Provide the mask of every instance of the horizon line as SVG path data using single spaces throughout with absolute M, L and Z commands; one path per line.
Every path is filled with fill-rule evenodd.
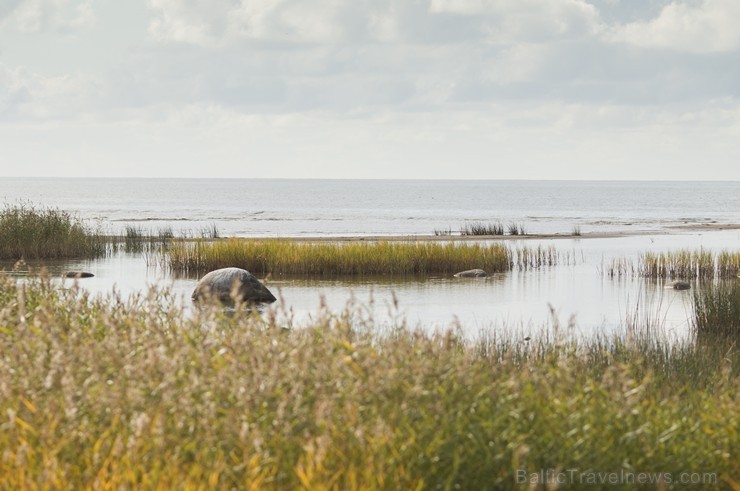
M 221 176 L 173 177 L 151 176 L 61 176 L 49 175 L 47 176 L 0 176 L 0 179 L 26 179 L 95 180 L 207 180 L 214 180 L 295 181 L 425 181 L 433 182 L 438 181 L 486 181 L 509 182 L 628 182 L 632 183 L 647 182 L 673 182 L 732 183 L 740 183 L 740 180 L 732 179 L 614 179 L 553 179 L 541 178 L 537 179 L 519 178 L 421 178 L 395 177 L 382 178 L 354 177 L 225 177 Z

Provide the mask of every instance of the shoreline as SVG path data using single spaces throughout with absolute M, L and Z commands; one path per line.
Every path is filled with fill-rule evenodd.
M 684 232 L 707 232 L 740 230 L 740 224 L 697 224 L 695 225 L 676 225 L 657 230 L 614 231 L 608 232 L 587 232 L 580 235 L 574 235 L 570 233 L 507 235 L 444 235 L 424 234 L 390 235 L 384 234 L 320 236 L 250 236 L 222 237 L 215 239 L 204 239 L 192 238 L 175 240 L 195 241 L 200 240 L 282 240 L 300 242 L 330 242 L 385 241 L 392 242 L 415 241 L 428 241 L 432 242 L 441 241 L 461 242 L 466 241 L 511 241 L 526 240 L 601 239 L 675 235 L 679 235 Z
M 485 241 L 556 240 L 605 239 L 618 238 L 681 235 L 687 233 L 715 232 L 740 230 L 740 224 L 730 223 L 713 223 L 711 224 L 698 224 L 670 225 L 660 229 L 652 229 L 586 232 L 579 235 L 565 232 L 561 233 L 538 233 L 515 235 L 462 235 L 455 233 L 450 235 L 420 234 L 379 234 L 357 235 L 307 235 L 297 236 L 285 235 L 263 236 L 223 236 L 215 238 L 205 237 L 176 237 L 163 239 L 156 236 L 144 236 L 134 239 L 128 239 L 124 236 L 118 235 L 103 235 L 101 239 L 112 242 L 125 242 L 129 240 L 145 242 L 152 241 L 196 242 L 201 241 L 246 240 L 279 240 L 301 242 L 350 242 L 367 241 L 371 242 L 382 241 L 393 242 L 416 241 L 442 242 Z

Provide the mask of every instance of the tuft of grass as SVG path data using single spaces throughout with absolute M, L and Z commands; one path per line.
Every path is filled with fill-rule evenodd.
M 144 253 L 148 255 L 157 250 L 160 250 L 168 245 L 175 237 L 174 232 L 171 227 L 167 227 L 161 228 L 155 231 L 147 230 L 140 226 L 126 225 L 123 238 L 125 251 L 131 253 Z
M 111 296 L 95 299 L 78 290 L 56 290 L 49 281 L 33 279 L 20 283 L 0 279 L 0 450 L 0 487 L 11 489 L 299 489 L 533 489 L 518 476 L 550 469 L 622 474 L 626 471 L 678 476 L 702 472 L 707 488 L 729 488 L 737 479 L 739 351 L 716 344 L 668 344 L 623 338 L 586 341 L 554 336 L 523 340 L 494 333 L 470 341 L 453 332 L 433 333 L 413 331 L 399 325 L 381 334 L 369 319 L 363 325 L 352 325 L 353 312 L 319 311 L 309 327 L 286 330 L 271 309 L 263 315 L 226 314 L 208 306 L 189 315 L 165 292 L 155 290 L 127 301 Z M 593 484 L 576 480 L 567 489 L 593 489 Z M 634 482 L 610 486 L 616 489 L 634 489 Z
M 615 277 L 632 276 L 636 275 L 636 269 L 637 267 L 633 261 L 625 258 L 614 258 L 606 265 L 603 260 L 600 269 L 601 273 L 613 278 Z
M 453 234 L 451 227 L 446 229 L 435 229 L 434 231 L 434 235 L 437 236 L 452 236 Z
M 582 231 L 580 226 L 578 225 L 574 225 L 571 232 L 571 235 L 576 236 L 580 236 L 582 235 Z
M 206 226 L 205 226 L 200 229 L 200 234 L 201 238 L 208 239 L 217 239 L 220 237 L 220 233 L 216 224 L 212 223 Z
M 518 270 L 526 270 L 537 269 L 543 267 L 555 266 L 564 259 L 567 263 L 571 263 L 571 256 L 567 255 L 562 255 L 552 246 L 544 247 L 540 245 L 536 247 L 520 247 L 515 249 L 512 263 Z M 575 263 L 574 257 L 572 262 Z
M 20 260 L 75 258 L 90 258 L 104 255 L 107 250 L 106 241 L 102 234 L 85 225 L 80 219 L 65 211 L 52 208 L 42 208 L 23 203 L 16 205 L 6 205 L 0 212 L 0 259 Z
M 164 242 L 172 240 L 175 238 L 175 233 L 171 226 L 167 226 L 159 229 L 158 228 L 156 237 L 160 242 Z
M 481 222 L 474 222 L 470 223 L 465 223 L 461 228 L 460 233 L 464 236 L 495 236 L 504 235 L 504 228 L 503 224 L 499 222 L 486 224 Z
M 522 235 L 526 235 L 526 232 L 524 226 L 520 224 L 512 222 L 507 227 L 508 234 L 514 236 Z
M 142 241 L 149 236 L 141 226 L 127 225 L 126 224 L 124 232 L 124 237 L 126 241 Z
M 714 341 L 733 341 L 737 343 L 740 339 L 740 282 L 733 280 L 728 282 L 709 283 L 694 291 L 692 305 L 692 327 L 698 339 Z
M 255 274 L 318 275 L 400 275 L 451 274 L 468 269 L 479 268 L 491 272 L 507 271 L 513 266 L 513 255 L 509 248 L 500 244 L 483 245 L 430 242 L 381 242 L 314 243 L 275 239 L 260 240 L 238 239 L 230 239 L 223 241 L 200 241 L 192 243 L 175 243 L 166 252 L 165 261 L 172 270 L 178 272 L 202 272 L 233 266 L 244 268 Z

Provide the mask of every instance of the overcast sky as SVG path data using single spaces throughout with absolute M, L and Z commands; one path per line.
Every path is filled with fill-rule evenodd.
M 740 179 L 740 0 L 24 0 L 0 0 L 0 176 L 299 177 L 549 179 Z

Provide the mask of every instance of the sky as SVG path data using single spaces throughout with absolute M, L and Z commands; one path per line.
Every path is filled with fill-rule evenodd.
M 740 0 L 0 0 L 0 176 L 329 178 L 740 180 Z

